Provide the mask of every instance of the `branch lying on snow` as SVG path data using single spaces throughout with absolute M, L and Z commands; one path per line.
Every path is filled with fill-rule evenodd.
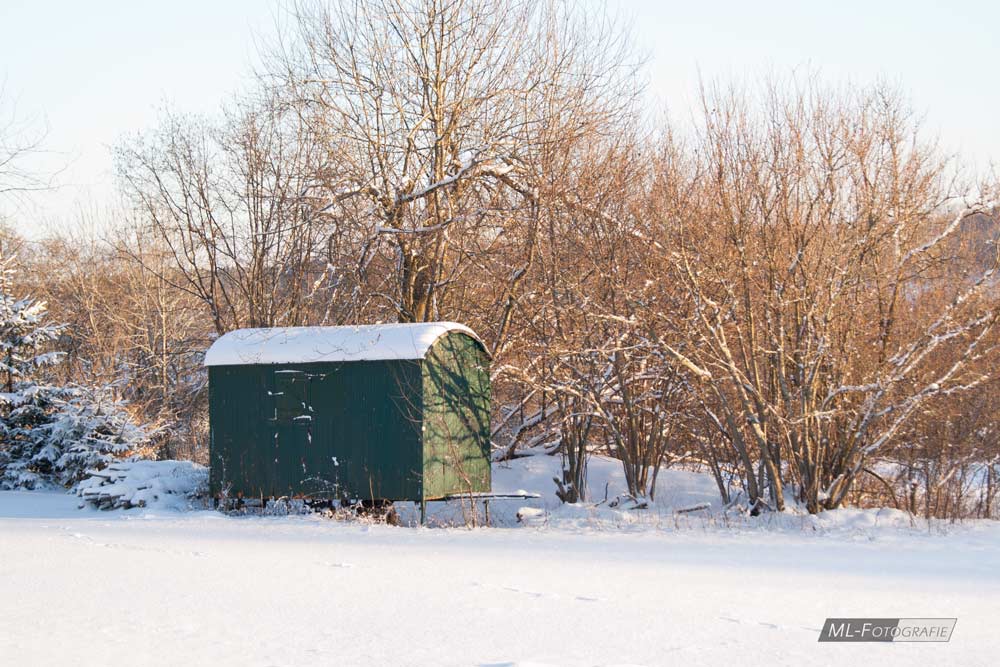
M 701 503 L 687 507 L 681 508 L 674 510 L 675 514 L 681 514 L 710 509 L 712 504 L 706 502 L 705 503 Z
M 553 414 L 555 413 L 557 405 L 548 405 L 544 410 L 538 410 L 526 419 L 514 429 L 510 442 L 503 454 L 494 460 L 501 461 L 510 459 L 514 457 L 518 445 L 523 434 L 544 421 Z

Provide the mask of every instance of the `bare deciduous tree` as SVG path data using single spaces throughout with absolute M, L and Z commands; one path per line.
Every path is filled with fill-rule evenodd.
M 135 206 L 136 241 L 154 242 L 173 257 L 173 272 L 159 274 L 163 280 L 204 302 L 217 333 L 244 326 L 294 325 L 305 321 L 305 299 L 327 279 L 325 265 L 318 259 L 318 232 L 306 198 L 315 178 L 314 146 L 294 115 L 282 111 L 272 98 L 238 103 L 218 125 L 169 113 L 158 131 L 123 144 L 118 151 L 118 165 L 123 187 Z M 132 248 L 132 260 L 142 263 L 144 255 L 141 247 Z
M 520 286 L 532 266 L 538 230 L 554 170 L 576 145 L 595 133 L 606 132 L 634 100 L 627 45 L 613 26 L 588 27 L 582 14 L 555 3 L 472 0 L 380 0 L 376 2 L 297 6 L 294 38 L 273 58 L 268 74 L 284 87 L 286 96 L 325 147 L 323 191 L 316 191 L 316 209 L 337 220 L 332 231 L 360 243 L 357 271 L 402 322 L 440 319 L 465 310 L 467 285 L 480 282 L 473 274 L 489 273 L 494 283 L 489 305 L 494 353 L 503 346 Z M 591 48 L 602 38 L 602 50 Z
M 807 85 L 787 90 L 772 84 L 760 105 L 737 91 L 710 91 L 704 99 L 704 122 L 699 141 L 698 186 L 689 202 L 690 215 L 667 223 L 675 229 L 669 259 L 693 302 L 686 349 L 671 352 L 696 375 L 712 421 L 722 430 L 744 466 L 744 477 L 752 502 L 784 508 L 784 484 L 794 482 L 797 498 L 812 512 L 840 506 L 871 456 L 885 452 L 902 430 L 935 396 L 959 393 L 985 380 L 982 363 L 991 353 L 990 336 L 997 316 L 992 265 L 969 282 L 955 284 L 934 274 L 946 242 L 979 207 L 962 203 L 946 161 L 923 142 L 895 92 L 881 88 L 838 92 Z

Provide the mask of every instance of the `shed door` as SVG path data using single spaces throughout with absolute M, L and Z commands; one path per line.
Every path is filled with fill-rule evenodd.
M 302 493 L 303 480 L 309 475 L 314 414 L 311 397 L 311 385 L 314 379 L 312 374 L 298 369 L 280 369 L 274 371 L 273 389 L 271 393 L 273 404 L 271 455 L 267 463 L 270 486 L 275 495 L 298 495 Z

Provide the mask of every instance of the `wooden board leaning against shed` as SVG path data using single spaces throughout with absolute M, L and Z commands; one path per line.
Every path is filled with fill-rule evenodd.
M 210 486 L 213 496 L 256 498 L 299 497 L 317 500 L 427 501 L 461 493 L 481 493 L 490 491 L 490 399 L 489 356 L 479 338 L 466 327 L 451 322 L 340 327 L 311 327 L 239 330 L 220 337 L 205 356 L 209 372 L 210 454 Z

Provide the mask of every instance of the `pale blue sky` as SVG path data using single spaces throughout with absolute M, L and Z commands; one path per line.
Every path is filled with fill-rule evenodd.
M 103 209 L 113 196 L 110 147 L 121 135 L 153 125 L 164 102 L 184 111 L 211 113 L 228 94 L 244 84 L 256 50 L 255 39 L 272 34 L 283 4 L 280 0 L 44 1 L 0 0 L 0 81 L 6 80 L 7 95 L 16 98 L 18 114 L 48 124 L 47 153 L 32 165 L 43 172 L 66 167 L 58 178 L 59 189 L 35 195 L 28 204 L 0 203 L 0 210 L 23 231 L 36 235 L 49 223 L 74 219 L 80 209 Z M 634 19 L 637 39 L 649 55 L 650 93 L 669 107 L 673 117 L 687 118 L 699 78 L 755 76 L 769 70 L 781 72 L 797 67 L 818 70 L 826 80 L 868 82 L 882 75 L 899 84 L 926 119 L 927 130 L 940 134 L 943 144 L 981 166 L 1000 154 L 1000 89 L 998 85 L 1000 4 L 973 0 L 947 2 L 881 0 L 824 2 L 779 0 L 694 2 L 643 0 L 607 0 L 612 10 Z

